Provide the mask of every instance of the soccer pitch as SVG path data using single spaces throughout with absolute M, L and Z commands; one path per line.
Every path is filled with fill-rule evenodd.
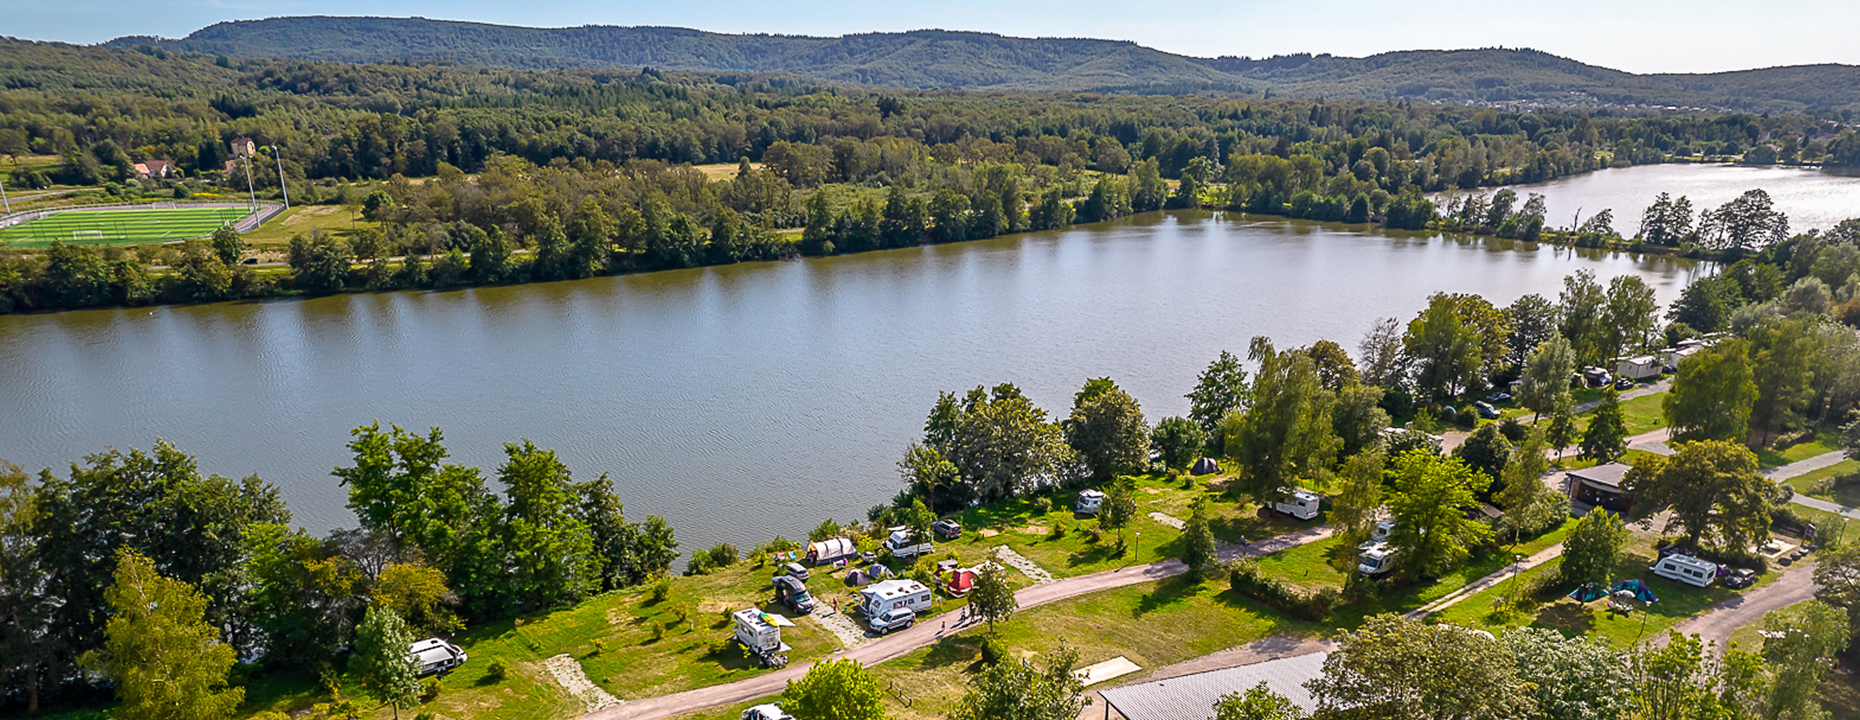
M 57 241 L 80 245 L 116 245 L 166 242 L 207 236 L 225 224 L 243 219 L 254 212 L 250 207 L 163 207 L 129 209 L 63 211 L 0 230 L 0 245 L 19 247 L 42 247 Z

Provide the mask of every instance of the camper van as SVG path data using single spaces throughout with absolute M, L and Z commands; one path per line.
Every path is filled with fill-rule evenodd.
M 800 579 L 789 576 L 779 576 L 774 579 L 775 600 L 797 613 L 806 614 L 812 613 L 816 606 L 814 599 L 808 591 L 806 586 Z
M 1677 554 L 1672 554 L 1661 558 L 1649 569 L 1656 575 L 1698 587 L 1706 587 L 1716 580 L 1719 568 L 1717 564 L 1694 557 Z
M 933 552 L 934 544 L 926 538 L 919 543 L 909 528 L 900 526 L 891 528 L 891 533 L 882 547 L 894 557 L 903 558 L 911 558 Z
M 409 650 L 418 668 L 418 674 L 423 676 L 448 671 L 465 663 L 468 658 L 467 653 L 461 648 L 440 638 L 429 638 L 411 644 Z
M 1277 511 L 1302 520 L 1309 520 L 1317 517 L 1320 511 L 1321 499 L 1318 495 L 1302 490 L 1294 491 L 1293 497 L 1288 501 L 1275 502 L 1273 507 Z
M 1395 520 L 1387 519 L 1378 522 L 1367 541 L 1358 545 L 1358 550 L 1366 550 L 1375 545 L 1386 542 L 1396 524 Z
M 792 648 L 782 642 L 780 627 L 765 620 L 761 611 L 755 608 L 749 608 L 732 613 L 734 625 L 734 639 L 752 655 L 761 661 L 764 667 L 775 667 L 787 664 L 787 659 L 784 654 Z
M 1394 568 L 1396 560 L 1396 554 L 1394 549 L 1385 543 L 1377 543 L 1362 551 L 1358 567 L 1358 571 L 1367 576 L 1373 577 L 1385 574 Z
M 1074 508 L 1077 513 L 1089 515 L 1095 515 L 1100 512 L 1105 496 L 1104 492 L 1094 489 L 1087 489 L 1079 492 Z
M 788 714 L 777 704 L 765 704 L 752 707 L 740 713 L 740 720 L 796 720 L 793 716 Z
M 902 579 L 894 579 L 875 583 L 868 586 L 860 591 L 860 610 L 868 617 L 874 617 L 887 610 L 903 608 L 920 613 L 930 611 L 932 604 L 932 595 L 930 589 L 916 580 Z

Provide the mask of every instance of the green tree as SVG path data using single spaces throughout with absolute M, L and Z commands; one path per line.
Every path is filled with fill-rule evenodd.
M 361 664 L 359 674 L 366 691 L 380 702 L 391 707 L 396 718 L 400 709 L 415 707 L 422 687 L 418 678 L 419 666 L 410 651 L 414 638 L 402 618 L 389 608 L 372 603 L 366 610 L 362 623 L 356 628 L 354 648 L 355 657 Z
M 1602 358 L 1606 359 L 1641 350 L 1647 345 L 1656 328 L 1659 306 L 1653 290 L 1639 276 L 1623 275 L 1612 278 L 1607 289 L 1602 328 Z
M 1341 442 L 1340 452 L 1344 455 L 1352 455 L 1378 443 L 1383 433 L 1391 424 L 1389 413 L 1381 406 L 1386 392 L 1380 387 L 1351 383 L 1337 392 L 1332 415 L 1333 430 Z
M 1132 495 L 1133 489 L 1132 484 L 1128 478 L 1120 478 L 1108 484 L 1104 490 L 1105 495 L 1098 514 L 1099 525 L 1102 529 L 1118 531 L 1120 550 L 1124 545 L 1124 531 L 1135 517 L 1137 509 L 1136 503 Z
M 457 597 L 447 586 L 444 574 L 416 558 L 409 562 L 390 562 L 380 572 L 371 591 L 372 600 L 405 621 L 412 632 L 428 635 L 448 635 L 463 628 L 464 624 L 450 608 L 457 603 Z
M 1816 337 L 1811 331 L 1813 321 L 1806 318 L 1761 323 L 1749 333 L 1753 378 L 1757 393 L 1749 415 L 1759 445 L 1768 445 L 1775 437 L 1800 427 L 1804 421 L 1804 414 L 1813 396 L 1813 360 L 1819 349 Z
M 1084 696 L 1083 679 L 1073 671 L 1079 657 L 1077 651 L 1063 645 L 1045 656 L 1042 667 L 1026 662 L 1019 663 L 1007 662 L 998 663 L 972 676 L 963 696 L 950 716 L 954 720 L 1076 720 L 1091 701 Z
M 1702 717 L 1719 717 L 1716 713 L 1725 709 L 1721 697 L 1716 693 L 1719 677 L 1707 660 L 1706 649 L 1697 635 L 1684 635 L 1670 630 L 1665 643 L 1643 643 L 1629 655 L 1629 669 L 1635 680 L 1639 718 L 1646 720 L 1678 720 Z M 1727 653 L 1726 663 L 1736 663 L 1735 653 Z
M 824 720 L 883 720 L 888 717 L 884 704 L 885 691 L 877 679 L 855 659 L 823 660 L 815 663 L 802 678 L 788 681 L 782 695 L 784 711 L 799 717 Z
M 1573 416 L 1573 401 L 1559 406 L 1552 413 L 1551 423 L 1547 429 L 1545 438 L 1547 443 L 1555 450 L 1556 457 L 1560 459 L 1563 455 L 1566 449 L 1576 442 L 1578 437 Z
M 1601 508 L 1596 508 L 1581 518 L 1570 531 L 1564 545 L 1563 560 L 1559 570 L 1559 580 L 1566 585 L 1592 585 L 1599 588 L 1607 588 L 1613 579 L 1612 574 L 1620 559 L 1622 545 L 1627 538 L 1628 532 L 1621 518 Z
M 997 622 L 1006 621 L 1019 607 L 1019 603 L 1008 581 L 1006 569 L 999 562 L 991 562 L 983 565 L 978 573 L 969 595 L 969 607 L 972 613 L 979 614 L 989 625 L 989 633 L 993 633 Z
M 986 394 L 978 387 L 965 401 L 952 445 L 946 456 L 960 471 L 964 481 L 983 499 L 992 500 L 1021 495 L 1036 478 L 1052 475 L 1072 461 L 1073 454 L 1058 426 L 1048 421 L 1045 414 L 1011 384 L 1002 384 Z
M 1327 340 L 1320 340 L 1301 351 L 1312 359 L 1322 386 L 1334 392 L 1359 381 L 1359 374 L 1347 352 L 1337 343 Z
M 1809 601 L 1771 613 L 1764 618 L 1762 654 L 1770 670 L 1767 718 L 1806 718 L 1827 717 L 1814 700 L 1817 690 L 1835 663 L 1835 655 L 1847 647 L 1851 636 L 1848 615 L 1818 600 Z
M 506 462 L 499 468 L 498 478 L 505 487 L 508 498 L 502 529 L 502 546 L 507 558 L 504 581 L 508 588 L 505 601 L 514 611 L 532 611 L 579 600 L 587 596 L 599 580 L 591 536 L 575 510 L 578 494 L 567 467 L 558 460 L 553 450 L 539 449 L 528 439 L 505 445 Z
M 1117 476 L 1142 472 L 1149 466 L 1150 436 L 1144 417 L 1136 400 L 1106 379 L 1108 387 L 1085 398 L 1075 406 L 1069 418 L 1061 423 L 1067 441 L 1079 459 L 1092 483 L 1103 483 Z
M 112 714 L 125 720 L 214 720 L 231 716 L 244 698 L 244 688 L 228 687 L 227 675 L 237 660 L 234 648 L 220 641 L 220 633 L 205 618 L 207 599 L 186 582 L 163 577 L 148 558 L 128 549 L 116 553 L 115 579 L 105 594 L 110 613 L 101 648 L 84 656 L 81 664 L 115 682 L 120 704 Z
M 1300 707 L 1287 698 L 1271 692 L 1263 681 L 1243 693 L 1233 692 L 1225 694 L 1213 706 L 1213 720 L 1303 720 L 1306 716 Z
M 289 243 L 289 262 L 293 275 L 293 281 L 299 288 L 314 292 L 327 292 L 343 290 L 347 281 L 353 257 L 346 243 L 337 236 L 317 230 L 305 235 L 294 236 Z
M 1181 559 L 1187 567 L 1191 576 L 1199 579 L 1212 570 L 1218 569 L 1220 563 L 1217 553 L 1216 541 L 1209 527 L 1207 516 L 1205 496 L 1198 496 L 1191 502 L 1191 514 L 1183 529 Z
M 1201 426 L 1184 417 L 1168 417 L 1159 422 L 1151 435 L 1151 446 L 1155 448 L 1166 467 L 1183 469 L 1201 456 L 1207 444 L 1207 437 Z
M 1429 625 L 1386 614 L 1370 617 L 1359 630 L 1345 634 L 1338 648 L 1325 659 L 1322 675 L 1307 684 L 1318 703 L 1320 717 L 1334 712 L 1368 720 L 1498 720 L 1531 717 L 1536 707 L 1527 685 L 1520 680 L 1516 659 L 1498 641 L 1449 625 Z
M 1512 450 L 1508 461 L 1499 479 L 1504 485 L 1493 497 L 1507 512 L 1501 526 L 1510 531 L 1514 542 L 1521 536 L 1560 526 L 1569 514 L 1568 499 L 1560 493 L 1553 491 L 1542 481 L 1550 466 L 1547 450 L 1546 431 L 1530 430 Z
M 1533 411 L 1533 425 L 1544 415 L 1553 413 L 1558 407 L 1572 402 L 1570 380 L 1576 369 L 1574 353 L 1567 339 L 1558 334 L 1547 339 L 1533 349 L 1523 368 L 1517 398 L 1520 404 Z
M 1382 318 L 1365 336 L 1358 348 L 1362 360 L 1360 375 L 1363 383 L 1391 390 L 1407 386 L 1412 359 L 1407 353 L 1403 340 L 1403 326 L 1396 318 Z
M 1758 393 L 1746 341 L 1729 339 L 1686 358 L 1678 367 L 1670 391 L 1662 401 L 1662 409 L 1675 441 L 1688 442 L 1702 440 L 1742 440 L 1748 432 L 1748 421 Z
M 1476 330 L 1463 322 L 1452 295 L 1441 293 L 1430 297 L 1428 307 L 1408 325 L 1404 343 L 1407 354 L 1413 358 L 1417 366 L 1415 381 L 1417 388 L 1437 400 L 1445 400 L 1459 395 L 1478 379 L 1482 362 L 1480 338 Z
M 1383 502 L 1383 476 L 1387 460 L 1379 447 L 1371 447 L 1346 459 L 1338 475 L 1339 486 L 1329 513 L 1330 523 L 1351 547 L 1366 540 L 1372 532 Z
M 1607 296 L 1601 285 L 1597 282 L 1593 271 L 1585 269 L 1564 278 L 1564 286 L 1559 299 L 1559 314 L 1562 319 L 1562 335 L 1569 340 L 1577 362 L 1584 364 L 1594 364 L 1607 360 L 1601 347 L 1605 344 Z
M 1611 462 L 1627 450 L 1627 434 L 1618 394 L 1613 388 L 1608 388 L 1600 404 L 1592 413 L 1590 422 L 1581 439 L 1581 457 L 1599 462 Z
M 16 465 L 0 460 L 0 680 L 8 688 L 23 694 L 26 713 L 35 715 L 39 708 L 40 679 L 38 668 L 53 656 L 52 599 L 45 594 L 45 573 L 36 551 L 37 538 L 32 526 L 36 515 L 34 489 L 27 475 Z
M 1687 285 L 1669 309 L 1669 317 L 1673 322 L 1682 323 L 1700 332 L 1715 332 L 1724 328 L 1736 306 L 1743 301 L 1741 286 L 1732 278 L 1721 275 L 1717 275 L 1698 279 Z
M 1297 487 L 1300 477 L 1321 481 L 1342 442 L 1333 432 L 1330 412 L 1335 398 L 1320 385 L 1313 361 L 1298 351 L 1277 352 L 1268 338 L 1253 338 L 1248 358 L 1259 364 L 1249 408 L 1235 419 L 1222 423 L 1227 453 L 1249 471 L 1233 487 L 1244 490 L 1263 506 L 1287 498 Z
M 1497 423 L 1485 423 L 1472 432 L 1468 438 L 1453 450 L 1452 456 L 1463 461 L 1471 468 L 1486 475 L 1489 482 L 1496 481 L 1503 477 L 1513 449 L 1510 441 L 1501 434 Z
M 1816 599 L 1831 606 L 1842 609 L 1848 615 L 1850 631 L 1860 636 L 1860 544 L 1846 543 L 1820 551 L 1814 573 Z
M 1665 531 L 1680 527 L 1695 546 L 1702 538 L 1721 548 L 1747 548 L 1767 541 L 1770 522 L 1770 505 L 1781 496 L 1776 483 L 1757 471 L 1757 457 L 1748 449 L 1732 441 L 1708 440 L 1677 444 L 1677 451 L 1670 457 L 1652 455 L 1639 458 L 1624 479 L 1623 487 L 1635 496 L 1634 513 L 1643 518 L 1668 510 L 1673 511 Z
M 911 493 L 921 491 L 926 499 L 926 504 L 933 512 L 936 508 L 936 493 L 938 489 L 950 487 L 960 479 L 960 473 L 954 464 L 945 459 L 937 449 L 913 442 L 907 449 L 905 456 L 897 465 L 899 475 Z
M 1388 504 L 1395 524 L 1387 542 L 1397 551 L 1406 574 L 1417 577 L 1438 576 L 1450 570 L 1467 557 L 1471 547 L 1490 538 L 1491 528 L 1467 517 L 1468 512 L 1479 506 L 1478 496 L 1489 486 L 1490 478 L 1472 469 L 1456 458 L 1444 458 L 1417 449 L 1395 458 Z
M 246 246 L 241 236 L 229 223 L 221 227 L 214 232 L 210 239 L 210 243 L 216 256 L 224 265 L 231 266 L 237 263 Z
M 1221 422 L 1232 411 L 1245 409 L 1248 393 L 1247 374 L 1237 358 L 1224 350 L 1200 375 L 1196 386 L 1186 397 L 1190 402 L 1189 418 L 1201 427 L 1209 441 L 1209 449 L 1218 453 L 1222 445 Z
M 1500 640 L 1514 660 L 1520 680 L 1536 703 L 1536 715 L 1526 716 L 1546 720 L 1617 720 L 1629 717 L 1634 709 L 1634 679 L 1618 651 L 1593 636 L 1568 638 L 1550 628 L 1522 627 L 1506 631 Z

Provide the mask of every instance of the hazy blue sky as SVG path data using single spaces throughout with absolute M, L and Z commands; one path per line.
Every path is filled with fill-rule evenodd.
M 1860 43 L 1853 40 L 1860 25 L 1860 3 L 1853 0 L 1772 0 L 1762 3 L 1722 0 L 1578 0 L 1515 2 L 1452 0 L 1229 0 L 1067 1 L 887 0 L 794 2 L 785 0 L 534 0 L 527 2 L 476 0 L 325 0 L 0 0 L 0 34 L 32 39 L 90 43 L 130 34 L 178 37 L 218 21 L 308 14 L 412 16 L 546 27 L 593 24 L 682 26 L 721 32 L 762 32 L 822 35 L 929 28 L 986 31 L 1021 36 L 1079 36 L 1130 40 L 1171 52 L 1200 56 L 1239 55 L 1258 57 L 1297 52 L 1355 55 L 1418 48 L 1531 47 L 1587 62 L 1637 72 L 1702 72 L 1805 63 L 1860 63 Z

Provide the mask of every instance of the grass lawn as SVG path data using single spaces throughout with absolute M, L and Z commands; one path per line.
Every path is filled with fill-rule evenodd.
M 1662 403 L 1667 396 L 1664 392 L 1630 399 L 1620 404 L 1627 433 L 1631 436 L 1648 432 L 1667 426 L 1663 414 Z
M 1811 439 L 1786 448 L 1776 449 L 1760 449 L 1756 451 L 1762 467 L 1773 467 L 1785 465 L 1841 449 L 1837 432 L 1832 430 L 1824 430 Z
M 345 208 L 335 205 L 294 205 L 253 231 L 243 236 L 248 244 L 288 242 L 292 236 L 318 229 L 345 235 L 355 227 L 369 224 L 354 216 Z
M 1261 515 L 1257 507 L 1244 498 L 1237 501 L 1219 493 L 1219 479 L 1211 489 L 1206 477 L 1196 478 L 1192 488 L 1181 479 L 1156 474 L 1137 478 L 1136 516 L 1124 532 L 1128 550 L 1120 556 L 1116 552 L 1117 532 L 1105 531 L 1098 542 L 1091 541 L 1089 530 L 1098 526 L 1096 519 L 1071 512 L 1072 492 L 1038 496 L 971 509 L 962 513 L 963 537 L 938 545 L 939 553 L 946 549 L 986 556 L 995 546 L 1004 545 L 1029 558 L 1058 579 L 1179 557 L 1180 531 L 1149 516 L 1156 511 L 1184 521 L 1190 516 L 1190 505 L 1196 497 L 1207 497 L 1211 530 L 1219 539 L 1233 543 L 1275 536 L 1323 522 L 1322 518 L 1305 523 L 1274 512 Z M 1054 529 L 1063 529 L 1062 536 L 1053 536 Z
M 47 217 L 0 230 L 0 244 L 18 247 L 42 247 L 56 241 L 82 245 L 111 245 L 168 242 L 209 235 L 223 224 L 241 219 L 250 214 L 248 207 L 183 208 L 151 208 L 128 210 L 85 211 L 60 212 Z
M 1556 629 L 1568 636 L 1584 634 L 1602 637 L 1615 647 L 1627 647 L 1644 638 L 1657 636 L 1669 628 L 1719 602 L 1744 592 L 1720 587 L 1696 588 L 1652 575 L 1647 569 L 1656 558 L 1655 536 L 1635 531 L 1624 548 L 1624 556 L 1614 572 L 1617 579 L 1639 578 L 1647 583 L 1659 600 L 1645 611 L 1623 616 L 1608 612 L 1605 599 L 1583 604 L 1563 596 L 1542 604 L 1534 611 L 1504 617 L 1495 611 L 1493 603 L 1510 591 L 1509 581 L 1481 592 L 1434 616 L 1435 620 L 1498 632 L 1506 628 L 1526 625 Z M 1560 566 L 1560 557 L 1524 573 L 1524 579 L 1556 572 Z M 1784 568 L 1776 568 L 1760 577 L 1758 583 L 1745 591 L 1772 583 Z M 1556 590 L 1566 592 L 1574 588 L 1556 586 Z
M 1798 491 L 1813 497 L 1836 502 L 1849 507 L 1860 505 L 1860 461 L 1844 460 L 1836 464 L 1790 479 L 1786 482 Z M 1824 481 L 1833 481 L 1826 491 L 1817 492 L 1817 486 Z

